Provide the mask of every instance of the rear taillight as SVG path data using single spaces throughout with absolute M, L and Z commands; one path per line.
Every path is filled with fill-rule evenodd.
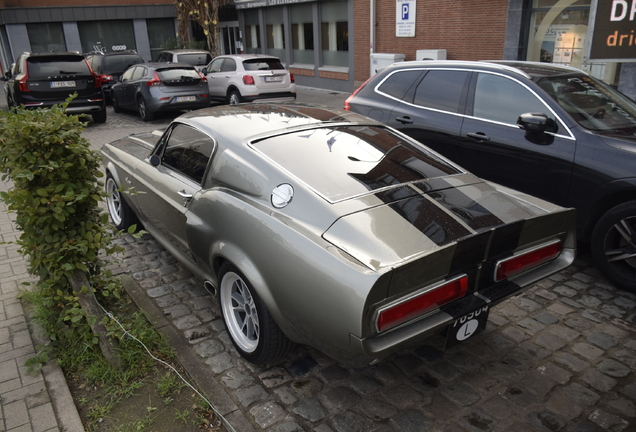
M 156 71 L 153 72 L 154 75 L 152 79 L 146 82 L 146 86 L 150 87 L 151 86 L 157 86 L 161 85 L 161 81 L 158 76 Z
M 197 71 L 199 74 L 201 78 L 201 81 L 205 83 L 209 82 L 208 81 L 207 79 L 201 72 Z
M 350 110 L 350 102 L 366 85 L 373 77 L 372 75 L 370 78 L 369 78 L 351 94 L 346 100 L 344 104 L 344 109 L 346 110 Z
M 255 85 L 255 81 L 253 77 L 250 75 L 244 75 L 242 78 L 244 84 L 247 85 Z
M 102 86 L 102 80 L 104 75 L 98 75 L 95 73 L 86 59 L 84 59 L 84 61 L 93 77 L 94 81 L 94 88 L 101 88 Z
M 295 83 L 295 78 L 293 74 L 293 73 L 290 72 L 289 74 L 290 78 L 290 82 L 293 83 Z
M 561 241 L 557 240 L 549 244 L 544 245 L 522 252 L 511 257 L 498 262 L 495 269 L 494 277 L 495 283 L 521 273 L 534 267 L 554 259 L 559 256 L 563 248 Z
M 415 317 L 449 302 L 462 297 L 466 294 L 468 287 L 468 278 L 465 274 L 451 280 L 440 283 L 417 292 L 411 296 L 401 300 L 396 304 L 392 304 L 385 307 L 379 311 L 376 322 L 377 331 L 382 331 L 405 322 Z
M 102 83 L 109 83 L 114 81 L 114 77 L 111 75 L 107 75 L 103 74 L 99 76 Z
M 27 82 L 29 77 L 28 70 L 28 64 L 27 62 L 27 67 L 25 68 L 25 72 L 23 78 L 22 78 L 18 81 L 19 91 L 24 92 L 28 92 L 31 90 L 28 88 L 28 84 Z

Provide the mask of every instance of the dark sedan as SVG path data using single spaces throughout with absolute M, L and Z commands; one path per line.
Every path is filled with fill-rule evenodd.
M 400 62 L 386 68 L 370 79 L 347 100 L 345 108 L 384 122 L 417 139 L 481 177 L 577 210 L 579 240 L 590 243 L 595 262 L 604 275 L 621 288 L 636 292 L 636 104 L 609 86 L 575 68 L 544 63 L 516 62 L 428 62 Z
M 145 63 L 132 66 L 124 72 L 121 78 L 111 89 L 112 106 L 115 112 L 119 112 L 123 109 L 137 111 L 145 122 L 154 119 L 155 113 L 168 111 L 191 110 L 207 107 L 210 103 L 207 80 L 192 66 L 185 64 Z

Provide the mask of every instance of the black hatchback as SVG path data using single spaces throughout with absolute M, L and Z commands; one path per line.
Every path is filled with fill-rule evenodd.
M 107 117 L 103 92 L 101 82 L 98 76 L 94 74 L 83 55 L 76 52 L 66 52 L 64 53 L 44 53 L 38 54 L 24 53 L 19 56 L 11 71 L 7 72 L 3 79 L 6 83 L 5 88 L 7 102 L 10 108 L 21 106 L 28 108 L 49 108 L 54 105 L 63 103 L 71 95 L 76 93 L 77 97 L 68 105 L 66 112 L 72 114 L 88 114 L 92 116 L 94 122 L 99 123 L 105 122 Z
M 607 278 L 623 289 L 636 292 L 636 103 L 616 90 L 578 69 L 544 63 L 520 62 L 451 62 L 424 61 L 396 63 L 382 70 L 359 88 L 345 103 L 345 108 L 383 122 L 417 139 L 478 176 L 564 206 L 577 208 L 578 238 L 590 244 L 595 263 Z
M 143 63 L 144 59 L 139 54 L 134 51 L 117 51 L 115 52 L 92 52 L 86 55 L 87 60 L 92 69 L 100 78 L 106 99 L 110 100 L 110 90 L 113 84 L 117 82 L 126 69 L 135 64 Z

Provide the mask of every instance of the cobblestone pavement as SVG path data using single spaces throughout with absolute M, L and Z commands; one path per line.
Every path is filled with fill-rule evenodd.
M 298 345 L 288 357 L 276 365 L 257 367 L 242 360 L 234 349 L 225 330 L 217 300 L 204 289 L 201 281 L 196 279 L 149 235 L 138 240 L 128 236 L 120 240 L 127 251 L 114 266 L 121 274 L 133 276 L 127 282 L 128 290 L 155 324 L 169 339 L 181 361 L 198 386 L 203 389 L 237 432 L 263 431 L 276 432 L 353 432 L 478 431 L 551 432 L 636 431 L 636 294 L 615 290 L 589 262 L 585 253 L 570 268 L 539 283 L 523 295 L 512 298 L 492 310 L 486 331 L 443 353 L 433 340 L 429 345 L 403 351 L 376 365 L 357 369 L 345 367 L 313 349 Z M 141 123 L 134 115 L 114 115 L 111 110 L 108 124 L 88 126 L 85 136 L 96 146 L 129 133 L 167 125 L 169 118 L 161 118 L 150 125 Z M 334 94 L 336 107 L 345 98 Z

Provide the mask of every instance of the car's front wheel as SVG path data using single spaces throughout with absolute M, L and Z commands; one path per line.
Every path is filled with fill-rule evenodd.
M 107 194 L 106 201 L 109 214 L 114 226 L 119 230 L 126 230 L 131 226 L 139 223 L 137 216 L 124 199 L 120 190 L 111 174 L 107 172 L 105 188 Z
M 284 356 L 291 350 L 293 344 L 282 332 L 271 316 L 260 298 L 249 282 L 233 265 L 226 263 L 221 268 L 219 275 L 220 287 L 219 292 L 224 321 L 233 344 L 239 353 L 250 362 L 257 364 L 265 364 L 272 363 Z
M 235 89 L 232 89 L 228 94 L 227 99 L 227 103 L 231 105 L 235 105 L 241 103 L 242 101 L 241 95 L 239 91 Z
M 598 268 L 606 277 L 618 287 L 636 293 L 636 201 L 629 201 L 613 208 L 603 215 L 594 228 L 591 245 L 593 257 Z
M 102 110 L 99 111 L 92 114 L 92 118 L 94 123 L 105 123 L 107 119 L 107 114 L 105 105 Z
M 146 102 L 144 98 L 140 97 L 138 101 L 138 111 L 142 120 L 146 122 L 154 119 L 154 114 L 150 111 L 149 110 Z

